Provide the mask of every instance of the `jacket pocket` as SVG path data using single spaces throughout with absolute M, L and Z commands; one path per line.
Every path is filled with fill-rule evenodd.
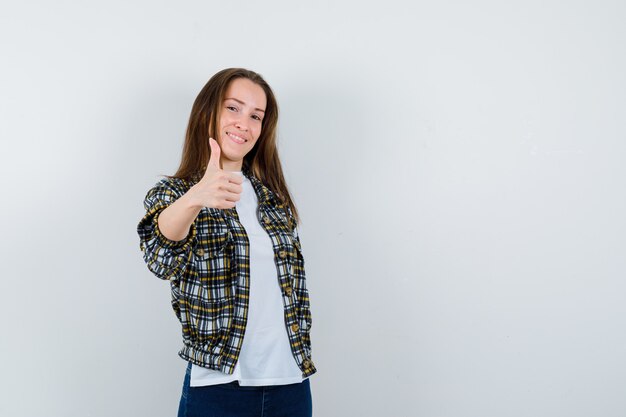
M 216 222 L 212 222 L 199 227 L 198 226 L 199 231 L 196 236 L 194 247 L 194 255 L 197 260 L 206 260 L 220 256 L 225 250 L 229 243 L 232 242 L 232 234 L 226 223 Z
M 231 298 L 207 301 L 196 298 L 188 298 L 185 304 L 188 314 L 191 333 L 195 335 L 195 339 L 199 343 L 212 345 L 217 344 L 222 336 L 228 333 L 232 321 L 234 309 L 234 300 Z
M 288 256 L 288 263 L 289 273 L 292 280 L 304 280 L 305 274 L 305 264 L 299 240 L 288 233 L 288 244 L 286 245 Z M 297 281 L 293 284 L 296 285 Z

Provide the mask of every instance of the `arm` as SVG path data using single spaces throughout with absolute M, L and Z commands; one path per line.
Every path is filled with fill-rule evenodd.
M 158 228 L 165 238 L 174 241 L 182 241 L 189 234 L 190 228 L 203 206 L 194 205 L 190 193 L 187 192 L 161 212 L 157 219 L 158 223 Z
M 184 192 L 174 185 L 174 180 L 163 179 L 156 186 L 149 190 L 144 199 L 145 214 L 136 228 L 140 238 L 140 247 L 143 252 L 143 257 L 149 270 L 160 279 L 169 280 L 179 279 L 187 268 L 192 256 L 191 246 L 196 233 L 194 221 L 201 208 L 191 208 Z
M 163 179 L 147 193 L 144 202 L 146 214 L 141 220 L 137 228 L 140 238 L 140 247 L 144 254 L 144 259 L 149 269 L 160 279 L 179 279 L 191 262 L 193 241 L 196 233 L 194 221 L 203 207 L 223 209 L 234 207 L 242 190 L 242 179 L 236 174 L 224 172 L 219 165 L 221 151 L 217 142 L 210 137 L 211 156 L 202 179 L 188 190 L 184 189 L 179 179 Z

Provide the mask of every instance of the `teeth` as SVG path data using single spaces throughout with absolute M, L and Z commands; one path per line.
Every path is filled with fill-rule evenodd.
M 229 132 L 227 132 L 228 135 L 241 141 L 246 142 L 247 142 L 247 140 L 236 135 Z

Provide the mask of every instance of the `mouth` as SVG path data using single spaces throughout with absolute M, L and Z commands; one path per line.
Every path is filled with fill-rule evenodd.
M 226 132 L 226 133 L 232 140 L 234 142 L 238 144 L 243 144 L 249 141 L 246 139 L 229 132 Z

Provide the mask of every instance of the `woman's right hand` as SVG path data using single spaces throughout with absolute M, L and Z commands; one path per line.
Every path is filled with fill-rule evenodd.
M 209 137 L 209 144 L 211 148 L 211 155 L 205 172 L 200 181 L 189 189 L 193 201 L 195 206 L 222 209 L 227 209 L 235 207 L 236 202 L 239 201 L 242 190 L 243 177 L 239 174 L 225 171 L 220 168 L 220 161 L 221 151 L 219 145 L 215 139 Z

